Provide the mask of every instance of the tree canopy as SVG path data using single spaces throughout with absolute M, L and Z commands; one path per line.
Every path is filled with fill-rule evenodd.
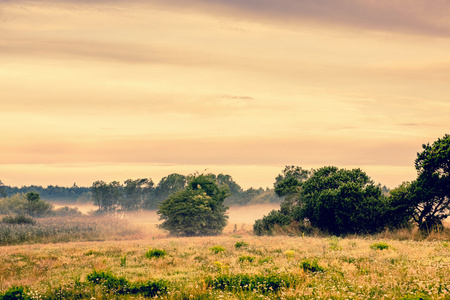
M 380 187 L 375 185 L 371 179 L 360 169 L 347 170 L 329 166 L 307 172 L 299 167 L 287 167 L 283 173 L 285 174 L 283 178 L 276 177 L 275 189 L 280 196 L 285 196 L 279 212 L 273 212 L 268 216 L 257 222 L 254 227 L 255 232 L 262 234 L 269 232 L 274 225 L 282 226 L 287 225 L 287 216 L 290 220 L 289 224 L 295 221 L 302 225 L 304 220 L 308 220 L 312 226 L 336 235 L 352 233 L 373 233 L 381 230 L 387 225 L 386 214 L 386 200 L 381 191 Z M 294 169 L 300 172 L 289 172 Z
M 228 208 L 223 203 L 225 199 L 229 194 L 229 190 L 227 186 L 219 186 L 214 176 L 200 174 L 192 177 L 187 184 L 186 188 L 171 195 L 159 205 L 158 213 L 163 223 L 158 226 L 161 228 L 167 230 L 173 235 L 180 236 L 193 236 L 216 235 L 221 233 L 226 225 L 228 217 L 225 213 Z

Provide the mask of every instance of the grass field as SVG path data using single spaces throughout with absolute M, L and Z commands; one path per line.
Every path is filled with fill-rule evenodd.
M 27 299 L 142 299 L 148 297 L 156 297 L 166 299 L 430 299 L 450 299 L 450 243 L 444 234 L 424 240 L 413 240 L 414 232 L 395 234 L 385 233 L 376 237 L 291 237 L 287 236 L 259 237 L 251 235 L 251 223 L 244 222 L 252 219 L 252 213 L 238 210 L 234 214 L 222 237 L 171 238 L 153 226 L 158 221 L 155 215 L 136 214 L 128 217 L 134 224 L 97 219 L 91 220 L 99 234 L 94 238 L 82 235 L 67 239 L 67 234 L 61 233 L 65 238 L 56 243 L 57 239 L 34 240 L 32 244 L 0 246 L 0 295 L 17 291 Z M 68 227 L 75 223 L 65 222 Z

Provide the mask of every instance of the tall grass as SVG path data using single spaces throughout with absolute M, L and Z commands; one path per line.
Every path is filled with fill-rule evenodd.
M 0 223 L 0 245 L 9 245 L 31 243 L 48 243 L 78 241 L 95 241 L 111 239 L 120 239 L 126 237 L 130 238 L 139 234 L 139 230 L 124 220 L 112 217 L 86 217 L 76 217 L 72 218 L 64 217 L 55 217 L 51 218 L 37 219 L 35 224 L 18 224 Z
M 236 238 L 231 236 L 184 238 L 148 239 L 120 241 L 80 242 L 62 244 L 3 246 L 0 252 L 0 294 L 14 287 L 23 287 L 28 295 L 33 295 L 34 299 L 57 299 L 62 295 L 69 299 L 91 299 L 144 299 L 145 291 L 161 291 L 158 297 L 164 299 L 369 299 L 450 299 L 450 241 L 425 241 L 378 239 L 374 237 L 326 238 L 277 236 L 273 237 L 257 237 L 246 235 L 239 240 L 246 243 L 246 247 L 235 247 Z M 166 255 L 161 259 L 146 259 L 148 249 L 165 249 Z M 382 250 L 374 250 L 372 245 L 385 242 L 389 247 Z M 215 254 L 210 249 L 218 245 L 227 250 Z

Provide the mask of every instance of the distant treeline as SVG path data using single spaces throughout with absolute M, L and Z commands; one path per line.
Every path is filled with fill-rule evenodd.
M 42 199 L 49 200 L 57 200 L 61 201 L 74 202 L 78 201 L 83 202 L 92 201 L 91 194 L 91 187 L 80 187 L 75 184 L 71 187 L 63 187 L 50 185 L 46 187 L 32 185 L 30 186 L 14 187 L 2 185 L 0 180 L 0 197 L 10 197 L 17 194 L 25 194 L 31 192 L 39 193 Z
M 80 187 L 75 184 L 71 187 L 63 187 L 50 185 L 46 187 L 32 185 L 32 186 L 13 187 L 4 185 L 0 180 L 0 197 L 10 197 L 17 194 L 25 194 L 31 192 L 39 193 L 42 199 L 49 201 L 80 202 L 92 202 L 103 210 L 117 210 L 157 209 L 157 205 L 174 193 L 185 188 L 190 176 L 173 173 L 161 179 L 156 186 L 151 178 L 141 179 L 128 179 L 123 184 L 117 181 L 107 183 L 103 181 L 95 181 L 91 187 Z M 222 174 L 216 175 L 210 174 L 219 184 L 228 186 L 231 195 L 225 200 L 225 205 L 246 205 L 281 202 L 281 199 L 275 195 L 274 189 L 252 188 L 245 190 L 233 180 L 230 175 Z
M 101 181 L 94 182 L 91 188 L 93 202 L 103 211 L 110 211 L 119 210 L 126 211 L 142 209 L 157 209 L 159 203 L 163 201 L 173 194 L 181 190 L 185 189 L 192 176 L 186 176 L 179 174 L 173 173 L 161 179 L 156 187 L 151 179 L 131 179 L 127 180 L 122 184 L 116 181 L 108 183 Z M 275 195 L 274 189 L 264 188 L 257 189 L 251 188 L 244 190 L 234 181 L 230 175 L 221 174 L 217 175 L 213 174 L 207 174 L 220 186 L 227 186 L 230 195 L 225 201 L 224 205 L 246 205 L 279 202 L 282 200 Z

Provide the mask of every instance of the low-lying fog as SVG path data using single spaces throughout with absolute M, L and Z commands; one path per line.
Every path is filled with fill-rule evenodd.
M 260 204 L 262 205 L 240 206 L 232 206 L 228 209 L 227 214 L 229 216 L 228 223 L 223 233 L 242 232 L 240 233 L 251 231 L 255 220 L 261 218 L 269 213 L 270 211 L 279 209 L 279 204 Z M 124 217 L 132 223 L 143 227 L 144 230 L 151 234 L 164 235 L 163 231 L 156 228 L 155 225 L 160 223 L 156 211 L 141 211 L 137 212 L 133 212 L 127 213 Z M 97 209 L 97 207 L 89 203 L 83 204 L 68 204 L 54 203 L 54 207 L 57 208 L 67 206 L 76 208 L 84 214 Z

